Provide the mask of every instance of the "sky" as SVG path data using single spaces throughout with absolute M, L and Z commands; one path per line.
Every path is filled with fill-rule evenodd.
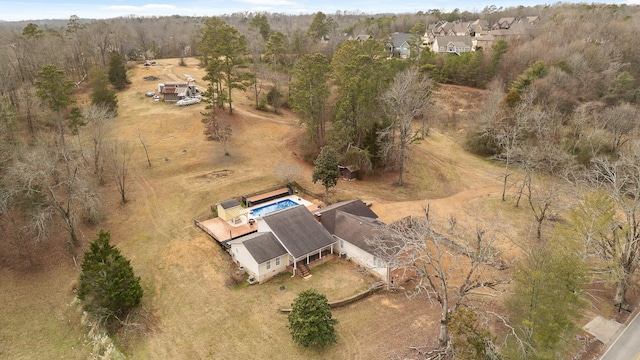
M 114 1 L 94 0 L 38 0 L 8 1 L 0 0 L 0 20 L 9 21 L 43 20 L 48 19 L 69 19 L 72 14 L 84 19 L 103 19 L 134 15 L 139 17 L 180 15 L 189 16 L 212 16 L 246 11 L 297 14 L 308 14 L 321 11 L 328 15 L 340 11 L 355 11 L 368 14 L 387 13 L 411 13 L 436 9 L 448 12 L 457 8 L 461 11 L 479 12 L 487 6 L 494 5 L 498 7 L 516 7 L 520 5 L 531 6 L 542 4 L 553 4 L 558 1 L 530 0 L 485 0 L 488 2 L 465 0 L 433 0 L 429 1 L 407 0 L 275 0 L 190 0 L 181 2 L 157 0 L 118 0 Z M 609 3 L 640 4 L 640 0 L 611 0 L 602 2 Z

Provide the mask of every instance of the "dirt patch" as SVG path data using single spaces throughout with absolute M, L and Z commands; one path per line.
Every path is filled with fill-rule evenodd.
M 196 176 L 196 179 L 201 179 L 208 180 L 226 177 L 233 174 L 235 172 L 232 170 L 219 170 L 217 171 L 212 172 L 202 175 Z

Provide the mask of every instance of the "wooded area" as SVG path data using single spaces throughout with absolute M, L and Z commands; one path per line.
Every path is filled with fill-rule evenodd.
M 359 169 L 363 180 L 393 173 L 398 187 L 406 186 L 404 175 L 413 163 L 423 160 L 413 146 L 429 138 L 431 127 L 457 138 L 467 151 L 501 165 L 502 201 L 527 212 L 531 238 L 506 239 L 518 249 L 508 257 L 495 245 L 503 234 L 491 233 L 492 225 L 482 222 L 461 225 L 455 215 L 440 224 L 427 216 L 388 225 L 387 234 L 415 250 L 409 259 L 388 257 L 387 261 L 408 261 L 418 279 L 414 293 L 440 303 L 442 326 L 435 353 L 420 347 L 417 354 L 426 358 L 475 351 L 464 347 L 476 338 L 486 345 L 476 354 L 499 353 L 502 358 L 563 358 L 576 351 L 574 337 L 586 303 L 598 295 L 589 292 L 592 284 L 607 284 L 614 306 L 635 307 L 637 271 L 640 260 L 640 153 L 638 120 L 640 97 L 640 7 L 623 5 L 560 4 L 502 9 L 488 7 L 479 13 L 430 11 L 413 14 L 368 15 L 354 12 L 301 15 L 241 13 L 209 18 L 183 16 L 89 20 L 72 15 L 69 20 L 26 23 L 0 23 L 0 188 L 0 265 L 19 270 L 38 263 L 34 243 L 62 242 L 76 265 L 87 242 L 79 228 L 100 224 L 106 215 L 125 209 L 130 198 L 133 144 L 121 141 L 109 123 L 120 115 L 118 94 L 130 84 L 126 71 L 149 60 L 197 58 L 204 72 L 206 111 L 202 113 L 204 136 L 222 143 L 225 157 L 233 156 L 234 116 L 240 93 L 255 102 L 254 109 L 279 115 L 292 110 L 304 130 L 304 138 L 296 143 L 306 164 L 315 164 L 312 181 L 324 184 L 326 204 L 331 202 L 330 189 L 338 184 L 337 164 Z M 490 24 L 509 18 L 539 17 L 540 21 L 525 33 L 497 40 L 489 47 L 456 54 L 436 53 L 423 46 L 424 35 L 437 24 L 484 19 Z M 442 83 L 482 89 L 486 95 L 473 111 L 461 115 L 440 110 L 433 101 Z M 404 59 L 388 49 L 393 33 L 410 33 L 410 55 Z M 107 184 L 114 184 L 121 204 L 119 209 L 105 209 L 102 197 Z M 491 314 L 483 299 L 490 287 L 503 289 L 498 300 L 501 313 Z M 509 279 L 494 276 L 496 261 L 510 261 Z M 467 251 L 453 255 L 444 238 L 461 244 Z M 454 268 L 466 276 L 466 282 L 447 278 Z M 152 166 L 142 134 L 138 132 L 148 163 Z M 482 315 L 484 323 L 463 308 Z M 363 41 L 355 38 L 363 33 L 372 37 Z M 529 312 L 518 311 L 530 303 Z

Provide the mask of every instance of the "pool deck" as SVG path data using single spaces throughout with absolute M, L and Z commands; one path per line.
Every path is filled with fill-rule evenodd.
M 196 222 L 196 225 L 220 243 L 224 243 L 228 241 L 254 232 L 258 230 L 257 224 L 252 224 L 246 223 L 234 226 L 230 224 L 226 221 L 218 217 L 199 222 Z
M 257 231 L 258 227 L 256 220 L 258 220 L 249 214 L 246 218 L 241 217 L 241 223 L 233 224 L 218 217 L 202 221 L 195 221 L 195 225 L 204 231 L 222 245 L 230 240 L 244 236 Z M 296 195 L 289 195 L 269 202 L 261 203 L 255 206 L 247 208 L 249 210 L 269 205 L 269 204 L 288 199 L 305 206 L 312 213 L 319 208 L 317 205 Z
M 289 194 L 289 188 L 282 188 L 280 189 L 246 198 L 246 203 L 252 207 L 259 205 L 263 205 L 271 200 L 279 199 L 287 197 Z

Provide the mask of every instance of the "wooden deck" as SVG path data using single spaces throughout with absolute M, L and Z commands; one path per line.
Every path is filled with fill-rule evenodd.
M 289 189 L 287 187 L 261 194 L 248 197 L 243 196 L 243 199 L 247 206 L 250 207 L 255 205 L 286 196 L 290 195 Z
M 231 225 L 224 220 L 218 217 L 200 222 L 196 220 L 194 221 L 195 225 L 204 231 L 223 246 L 228 241 L 257 231 L 257 224 L 245 224 L 234 226 Z

